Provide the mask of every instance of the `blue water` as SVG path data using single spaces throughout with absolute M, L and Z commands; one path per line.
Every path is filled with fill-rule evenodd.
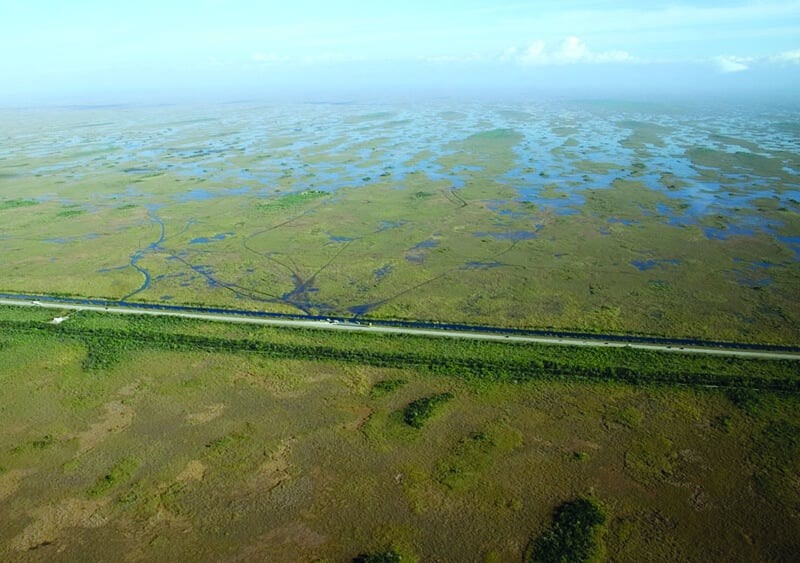
M 680 265 L 680 259 L 650 259 L 648 260 L 634 260 L 630 261 L 630 264 L 637 268 L 640 271 L 646 271 L 664 265 L 671 265 L 675 266 Z
M 490 269 L 501 267 L 506 265 L 502 263 L 497 261 L 490 262 L 486 262 L 472 261 L 473 262 L 468 262 L 464 265 L 463 269 L 475 270 Z
M 398 228 L 408 223 L 405 221 L 382 221 L 379 225 L 378 231 L 381 232 L 387 230 Z
M 428 255 L 429 250 L 438 246 L 439 242 L 433 239 L 428 239 L 417 244 L 406 252 L 405 259 L 409 262 L 416 264 L 423 264 Z
M 219 241 L 224 240 L 229 237 L 235 236 L 235 233 L 223 233 L 217 234 L 211 237 L 198 237 L 193 239 L 189 241 L 189 244 L 206 244 Z
M 796 261 L 800 261 L 800 236 L 779 236 L 775 238 L 777 238 L 780 242 L 784 244 L 794 252 Z
M 391 272 L 393 268 L 392 268 L 391 264 L 387 264 L 375 270 L 374 275 L 377 282 L 382 279 Z
M 499 240 L 504 240 L 517 241 L 528 240 L 536 238 L 537 233 L 532 231 L 523 231 L 500 232 L 473 232 L 473 236 L 480 238 L 489 237 Z
M 731 225 L 724 228 L 707 227 L 703 229 L 706 238 L 710 240 L 727 240 L 732 236 L 753 236 L 755 233 L 753 229 L 741 227 L 735 225 Z
M 413 247 L 412 247 L 411 251 L 423 249 L 428 249 L 437 247 L 439 243 L 433 239 L 429 239 L 419 243 Z
M 129 263 L 122 266 L 113 267 L 109 268 L 101 268 L 97 270 L 97 273 L 108 273 L 114 271 L 121 271 L 126 269 L 130 267 Z
M 753 269 L 753 268 L 766 269 L 782 268 L 785 266 L 782 264 L 778 264 L 770 262 L 762 261 L 749 261 L 739 258 L 734 258 L 733 261 L 738 264 L 743 264 Z
M 144 248 L 138 250 L 131 255 L 129 265 L 143 276 L 143 280 L 140 287 L 119 299 L 121 303 L 140 293 L 150 288 L 152 280 L 152 277 L 149 271 L 139 265 L 140 260 L 148 254 L 160 251 L 160 245 L 165 241 L 166 235 L 166 226 L 164 222 L 157 213 L 159 209 L 163 207 L 163 204 L 150 203 L 144 206 L 148 210 L 148 214 L 151 221 L 159 227 L 159 236 L 157 240 Z
M 222 189 L 213 192 L 205 189 L 195 189 L 173 196 L 174 200 L 181 203 L 207 201 L 215 198 L 240 195 L 246 195 L 251 192 L 251 188 L 246 186 L 241 188 L 231 189 Z
M 656 206 L 656 210 L 659 215 L 671 216 L 676 212 L 668 206 L 662 203 L 657 203 Z
M 42 240 L 45 242 L 57 244 L 68 244 L 82 241 L 93 240 L 99 237 L 101 235 L 97 233 L 88 233 L 83 235 L 68 237 L 56 237 L 44 239 Z
M 612 218 L 608 218 L 608 223 L 615 224 L 621 224 L 627 226 L 633 226 L 642 224 L 639 221 L 626 219 L 616 218 L 610 217 Z
M 773 279 L 771 277 L 767 277 L 755 278 L 743 276 L 737 278 L 737 283 L 745 287 L 754 288 L 762 288 L 770 286 L 773 282 Z

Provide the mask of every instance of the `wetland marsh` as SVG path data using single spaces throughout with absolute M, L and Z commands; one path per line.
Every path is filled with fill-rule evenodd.
M 586 102 L 448 105 L 444 104 L 307 104 L 273 106 L 244 103 L 197 107 L 54 108 L 0 113 L 5 138 L 0 146 L 0 290 L 12 293 L 49 293 L 135 302 L 205 305 L 283 313 L 421 320 L 529 328 L 547 327 L 594 332 L 619 332 L 794 345 L 799 334 L 798 277 L 800 273 L 800 146 L 796 111 L 771 108 L 704 107 Z
M 575 499 L 588 499 L 602 510 L 604 524 L 597 548 L 611 560 L 791 560 L 798 548 L 799 407 L 797 393 L 751 389 L 595 380 L 575 377 L 509 376 L 478 370 L 380 366 L 380 358 L 394 350 L 425 350 L 434 357 L 495 358 L 498 367 L 515 356 L 531 359 L 558 353 L 558 347 L 492 345 L 479 355 L 469 343 L 272 329 L 177 319 L 121 318 L 79 311 L 59 326 L 49 325 L 49 311 L 0 308 L 0 381 L 4 398 L 0 412 L 0 555 L 6 561 L 145 560 L 184 559 L 234 561 L 348 561 L 360 554 L 393 551 L 408 561 L 518 561 L 549 532 L 554 510 Z M 327 360 L 264 352 L 251 343 L 331 346 L 331 337 L 344 349 L 368 350 L 373 360 Z M 743 375 L 766 374 L 767 363 L 738 361 Z M 175 340 L 180 335 L 215 338 L 222 346 Z M 774 366 L 796 382 L 797 372 L 779 362 Z M 712 369 L 697 360 L 694 370 Z
M 800 548 L 800 425 L 798 360 L 686 354 L 679 350 L 585 347 L 275 327 L 103 312 L 108 302 L 247 311 L 321 318 L 554 330 L 678 339 L 796 349 L 800 328 L 800 114 L 793 110 L 583 102 L 452 105 L 340 104 L 81 107 L 0 111 L 0 293 L 99 300 L 95 312 L 37 307 L 0 306 L 0 559 L 16 561 L 128 560 L 343 561 L 378 553 L 408 561 L 521 561 L 571 549 L 599 560 L 791 560 Z

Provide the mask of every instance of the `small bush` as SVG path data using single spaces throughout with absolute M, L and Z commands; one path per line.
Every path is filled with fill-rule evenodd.
M 406 406 L 403 413 L 404 421 L 409 425 L 416 428 L 421 428 L 425 423 L 434 413 L 440 405 L 447 402 L 453 398 L 452 393 L 446 392 L 439 394 L 422 398 L 416 400 Z
M 630 406 L 615 410 L 608 416 L 611 421 L 631 429 L 635 429 L 639 427 L 644 419 L 644 415 L 640 410 L 633 406 Z
M 65 209 L 60 211 L 55 215 L 58 217 L 71 217 L 81 215 L 87 212 L 82 209 Z
M 129 458 L 125 458 L 120 461 L 110 468 L 107 473 L 98 479 L 95 483 L 88 491 L 89 497 L 94 498 L 99 497 L 104 495 L 117 485 L 129 479 L 138 468 L 139 464 L 137 460 Z
M 85 342 L 87 346 L 87 354 L 82 362 L 82 366 L 85 371 L 91 371 L 107 369 L 119 363 L 125 352 L 125 347 L 130 344 L 122 339 L 102 338 L 86 338 Z
M 393 550 L 387 550 L 387 551 L 371 554 L 361 554 L 354 558 L 352 563 L 400 563 L 402 560 L 401 556 Z
M 11 449 L 11 453 L 16 454 L 23 454 L 28 453 L 34 450 L 43 450 L 52 446 L 56 442 L 52 435 L 46 435 L 42 437 L 15 447 Z
M 308 190 L 303 192 L 286 194 L 276 199 L 263 203 L 256 204 L 256 208 L 262 211 L 282 211 L 294 208 L 314 200 L 327 196 L 327 192 L 316 190 Z
M 757 408 L 760 403 L 760 396 L 758 391 L 751 389 L 734 387 L 726 390 L 726 394 L 729 400 L 736 406 L 746 413 L 752 413 Z
M 534 541 L 526 558 L 527 562 L 565 563 L 593 561 L 601 557 L 602 551 L 601 535 L 606 521 L 606 515 L 598 504 L 589 499 L 580 498 L 576 500 L 564 503 L 555 510 L 551 529 L 546 532 Z
M 373 397 L 382 397 L 394 391 L 405 384 L 406 384 L 406 380 L 400 379 L 394 379 L 390 380 L 385 380 L 377 382 L 372 388 L 370 394 Z

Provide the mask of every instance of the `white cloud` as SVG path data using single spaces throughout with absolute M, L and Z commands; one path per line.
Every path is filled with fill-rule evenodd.
M 513 48 L 506 51 L 503 60 L 515 60 L 523 64 L 534 65 L 557 65 L 581 63 L 590 63 L 594 64 L 628 62 L 636 61 L 637 59 L 625 51 L 618 50 L 597 52 L 592 51 L 582 40 L 575 36 L 568 36 L 557 49 L 548 49 L 546 43 L 540 40 L 532 43 L 526 48 L 522 49 Z
M 795 50 L 785 51 L 773 56 L 770 60 L 774 62 L 786 62 L 791 63 L 800 64 L 800 48 Z
M 716 67 L 718 71 L 724 74 L 737 73 L 749 70 L 753 68 L 766 66 L 772 64 L 800 64 L 800 49 L 781 52 L 770 56 L 753 57 L 731 56 L 720 56 L 712 58 L 710 61 Z
M 535 42 L 528 46 L 522 55 L 522 59 L 526 61 L 532 61 L 541 60 L 548 56 L 545 52 L 545 43 L 541 40 Z
M 713 59 L 713 61 L 719 72 L 725 74 L 736 73 L 749 70 L 751 59 L 742 57 L 720 56 Z
M 556 56 L 562 60 L 566 61 L 575 62 L 591 58 L 592 56 L 587 47 L 578 37 L 570 36 L 565 40 Z

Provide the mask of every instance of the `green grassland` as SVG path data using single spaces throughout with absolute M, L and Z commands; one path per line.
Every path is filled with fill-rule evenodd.
M 90 312 L 61 312 L 69 321 L 59 325 L 48 324 L 53 314 L 40 310 L 31 312 L 25 308 L 1 307 L 0 327 L 12 333 L 35 335 L 50 334 L 85 342 L 89 346 L 84 366 L 106 367 L 124 360 L 126 351 L 143 346 L 154 349 L 263 353 L 276 357 L 300 359 L 322 359 L 380 367 L 406 367 L 425 370 L 434 374 L 455 376 L 474 386 L 501 381 L 510 382 L 543 378 L 598 379 L 630 382 L 711 385 L 729 388 L 749 388 L 794 391 L 800 389 L 800 378 L 795 361 L 700 355 L 621 348 L 583 347 L 501 342 L 320 330 L 278 328 L 238 324 L 218 323 L 171 317 L 112 315 Z M 397 380 L 385 385 L 402 385 Z
M 309 144 L 310 132 L 285 126 L 259 139 L 259 152 L 245 150 L 247 139 L 232 121 L 192 114 L 173 121 L 151 109 L 141 131 L 164 134 L 166 147 L 157 159 L 112 160 L 115 148 L 102 143 L 30 158 L 22 164 L 0 159 L 0 215 L 4 250 L 0 259 L 0 290 L 214 306 L 285 313 L 430 320 L 518 327 L 551 327 L 596 332 L 627 332 L 795 345 L 800 334 L 800 307 L 796 298 L 800 263 L 789 241 L 800 232 L 800 204 L 782 195 L 796 186 L 796 155 L 780 151 L 749 153 L 759 145 L 739 137 L 708 132 L 710 146 L 684 151 L 699 180 L 720 185 L 709 208 L 699 213 L 683 179 L 651 163 L 676 128 L 638 120 L 619 120 L 620 148 L 629 162 L 590 156 L 599 145 L 580 140 L 581 123 L 573 120 L 552 128 L 559 145 L 543 155 L 567 161 L 585 177 L 565 181 L 521 133 L 537 123 L 525 112 L 500 112 L 505 128 L 487 119 L 441 141 L 428 141 L 405 162 L 393 155 L 393 135 L 408 134 L 402 113 L 319 114 L 320 121 L 336 131 Z M 508 175 L 523 163 L 522 173 L 546 182 L 536 195 L 521 195 Z M 747 200 L 753 188 L 734 183 L 730 178 L 744 173 L 773 195 Z M 462 125 L 465 119 L 442 113 L 433 122 Z M 456 190 L 448 172 L 456 170 L 462 184 Z M 725 200 L 743 200 L 734 210 L 724 208 Z M 248 130 L 260 131 L 260 120 L 253 118 Z M 559 209 L 577 197 L 566 215 Z M 441 175 L 424 172 L 434 165 Z
M 349 560 L 361 554 L 397 554 L 408 561 L 517 561 L 547 553 L 585 553 L 621 561 L 664 560 L 789 561 L 798 550 L 800 414 L 797 394 L 770 390 L 647 383 L 547 375 L 530 364 L 560 358 L 579 369 L 586 360 L 555 347 L 475 344 L 444 339 L 416 339 L 273 329 L 184 320 L 74 313 L 61 325 L 52 327 L 48 311 L 0 307 L 0 385 L 4 391 L 0 415 L 0 559 L 11 561 L 103 560 L 124 554 L 131 559 Z M 368 350 L 374 359 L 286 356 L 278 344 L 295 349 L 335 349 L 351 338 L 353 351 Z M 748 361 L 727 371 L 748 371 L 758 383 L 792 375 L 783 363 Z M 698 374 L 722 369 L 722 359 L 707 359 L 704 367 L 688 356 L 663 354 Z M 503 377 L 501 359 L 527 359 L 529 377 Z M 408 423 L 407 413 L 444 396 L 420 425 Z M 465 362 L 455 371 L 458 359 L 481 359 L 498 371 L 486 374 Z M 396 363 L 412 350 L 426 363 Z M 607 364 L 636 364 L 629 351 Z

